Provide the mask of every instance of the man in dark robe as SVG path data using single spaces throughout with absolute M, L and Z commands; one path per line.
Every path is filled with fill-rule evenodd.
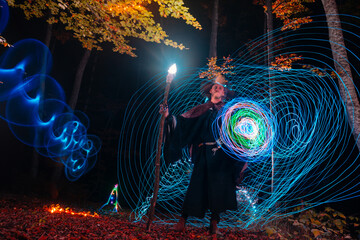
M 203 218 L 208 208 L 211 212 L 210 233 L 218 233 L 217 223 L 220 221 L 220 213 L 229 210 L 236 210 L 237 206 L 236 197 L 236 179 L 239 175 L 239 166 L 236 166 L 236 161 L 226 154 L 222 149 L 221 143 L 217 142 L 212 132 L 212 125 L 219 111 L 224 105 L 223 101 L 232 93 L 226 86 L 226 80 L 222 75 L 218 75 L 212 82 L 202 86 L 202 92 L 209 97 L 210 100 L 204 104 L 199 105 L 177 117 L 170 115 L 167 108 L 161 110 L 167 118 L 167 132 L 165 136 L 164 156 L 167 163 L 179 160 L 182 156 L 182 148 L 189 147 L 191 154 L 191 159 L 194 164 L 193 170 L 182 208 L 182 215 L 179 221 L 174 228 L 177 231 L 184 231 L 186 220 L 188 216 Z

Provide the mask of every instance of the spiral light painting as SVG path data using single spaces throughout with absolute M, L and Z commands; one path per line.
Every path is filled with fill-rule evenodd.
M 293 214 L 299 210 L 298 206 L 302 206 L 303 210 L 327 203 L 342 201 L 360 196 L 360 186 L 359 151 L 356 144 L 358 138 L 349 122 L 355 111 L 355 100 L 349 95 L 346 85 L 334 67 L 340 64 L 333 60 L 324 16 L 313 17 L 313 22 L 302 26 L 300 30 L 283 32 L 279 28 L 272 33 L 274 43 L 285 43 L 283 47 L 271 49 L 274 58 L 297 53 L 300 60 L 292 63 L 291 68 L 264 67 L 267 53 L 263 44 L 268 36 L 261 36 L 240 49 L 230 57 L 234 59 L 232 73 L 225 76 L 238 96 L 224 107 L 213 124 L 213 133 L 220 147 L 236 160 L 248 162 L 248 167 L 243 180 L 237 191 L 238 207 L 237 211 L 228 211 L 221 215 L 220 227 L 237 227 L 246 229 L 264 224 L 277 218 Z M 119 142 L 118 174 L 120 190 L 124 201 L 133 209 L 134 216 L 137 221 L 146 221 L 154 182 L 154 162 L 160 115 L 159 109 L 165 84 L 165 73 L 149 80 L 132 98 L 125 114 Z M 161 166 L 160 184 L 155 221 L 165 224 L 177 221 L 189 182 L 193 166 L 188 148 L 184 148 L 182 159 L 167 167 L 163 160 Z M 202 80 L 198 77 L 200 72 L 207 71 L 206 67 L 199 69 L 179 70 L 171 89 L 169 97 L 169 108 L 172 114 L 180 115 L 193 107 L 206 101 L 199 91 Z M 355 32 L 359 32 L 360 18 L 341 14 L 342 23 L 353 79 L 359 79 L 360 58 L 354 53 L 359 51 L 360 38 Z M 190 224 L 208 224 L 209 217 L 202 219 L 190 218 Z M 352 81 L 357 93 L 356 82 Z

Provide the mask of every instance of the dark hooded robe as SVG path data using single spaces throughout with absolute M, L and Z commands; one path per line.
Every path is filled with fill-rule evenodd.
M 184 217 L 191 216 L 203 218 L 208 209 L 214 214 L 219 214 L 227 210 L 236 210 L 237 206 L 236 197 L 236 179 L 239 166 L 236 166 L 236 161 L 227 155 L 217 143 L 212 132 L 212 124 L 216 117 L 219 110 L 223 107 L 224 103 L 215 104 L 210 101 L 206 103 L 195 107 L 180 116 L 176 117 L 170 115 L 167 119 L 164 150 L 164 155 L 166 163 L 172 163 L 182 158 L 182 148 L 189 147 L 191 154 L 191 159 L 194 164 L 192 175 L 183 204 L 182 215 Z

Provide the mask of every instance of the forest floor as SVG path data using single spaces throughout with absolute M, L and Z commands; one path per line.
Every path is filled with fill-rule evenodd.
M 92 212 L 90 206 L 86 209 L 80 208 L 64 203 L 58 203 L 48 200 L 15 195 L 0 195 L 0 239 L 38 239 L 42 240 L 47 239 L 127 239 L 131 240 L 150 239 L 168 240 L 175 239 L 284 239 L 315 239 L 356 239 L 355 234 L 359 233 L 355 231 L 350 232 L 349 227 L 343 226 L 342 231 L 328 227 L 327 223 L 316 222 L 316 220 L 309 220 L 318 225 L 320 224 L 322 228 L 310 227 L 306 227 L 306 219 L 304 216 L 298 219 L 285 220 L 291 225 L 281 223 L 276 225 L 268 226 L 261 231 L 257 231 L 234 229 L 220 229 L 221 235 L 210 235 L 207 228 L 195 227 L 190 226 L 186 228 L 186 231 L 181 233 L 173 231 L 170 225 L 165 225 L 153 224 L 150 232 L 146 231 L 145 224 L 136 223 L 129 221 L 129 211 L 122 211 L 111 215 Z M 332 217 L 331 221 L 336 221 L 338 220 Z M 340 220 L 344 217 L 338 216 Z M 328 212 L 327 214 L 335 215 Z

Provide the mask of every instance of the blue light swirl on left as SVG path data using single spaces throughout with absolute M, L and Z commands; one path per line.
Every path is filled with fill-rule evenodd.
M 0 0 L 0 34 L 2 33 L 6 26 L 9 18 L 9 11 L 8 6 L 5 0 Z
M 38 153 L 55 161 L 63 163 L 65 167 L 65 175 L 71 181 L 75 181 L 85 173 L 92 169 L 96 162 L 97 153 L 99 152 L 101 144 L 100 139 L 94 135 L 86 134 L 89 127 L 89 119 L 84 113 L 72 110 L 65 102 L 65 94 L 62 88 L 56 80 L 48 75 L 52 64 L 52 57 L 47 47 L 39 41 L 32 39 L 26 39 L 16 43 L 3 54 L 0 59 L 0 118 L 6 121 L 10 129 L 16 138 L 25 144 L 34 147 Z M 0 19 L 3 20 L 3 10 L 8 8 L 2 7 L 1 11 Z M 1 7 L 5 2 L 0 0 Z M 1 23 L 0 27 L 4 28 Z

